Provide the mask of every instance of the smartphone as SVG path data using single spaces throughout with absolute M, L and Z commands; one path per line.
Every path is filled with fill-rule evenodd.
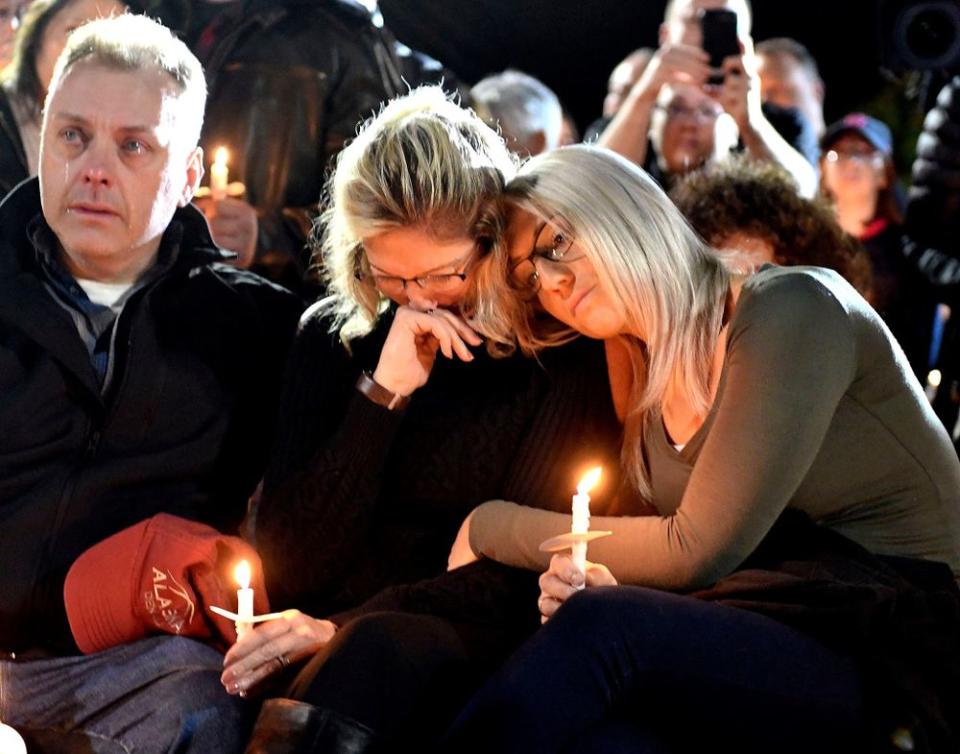
M 701 9 L 699 17 L 702 35 L 702 47 L 710 57 L 710 67 L 715 68 L 720 68 L 725 58 L 731 56 L 741 54 L 740 46 L 737 31 L 737 16 L 735 12 L 725 9 Z M 723 83 L 724 76 L 720 73 L 710 77 L 706 83 L 713 85 L 719 85 Z

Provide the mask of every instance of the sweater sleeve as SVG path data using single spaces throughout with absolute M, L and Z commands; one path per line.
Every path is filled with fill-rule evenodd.
M 600 465 L 604 470 L 603 480 L 594 497 L 594 512 L 607 511 L 619 481 L 618 471 L 621 430 L 608 388 L 609 382 L 602 342 L 580 338 L 543 354 L 540 361 L 548 382 L 537 399 L 537 406 L 508 468 L 501 494 L 504 498 L 545 510 L 569 511 L 577 481 L 588 468 Z
M 592 517 L 592 529 L 613 531 L 613 536 L 591 543 L 588 559 L 606 564 L 621 582 L 671 589 L 688 589 L 706 585 L 731 572 L 752 552 L 793 496 L 814 460 L 841 399 L 855 376 L 857 355 L 853 326 L 845 309 L 828 288 L 808 273 L 772 277 L 755 285 L 752 294 L 743 296 L 730 332 L 723 374 L 714 407 L 714 419 L 678 508 L 670 515 L 635 517 Z M 543 570 L 550 558 L 536 549 L 540 541 L 569 529 L 569 517 L 498 501 L 479 507 L 471 525 L 471 545 L 477 553 L 511 565 Z
M 384 589 L 362 604 L 331 616 L 331 620 L 341 627 L 351 620 L 371 612 L 398 611 L 432 615 L 462 624 L 504 627 L 527 624 L 531 630 L 538 625 L 539 617 L 536 601 L 539 590 L 536 573 L 508 567 L 488 559 L 482 559 L 471 564 L 415 583 L 395 585 Z
M 280 421 L 274 452 L 254 518 L 254 538 L 264 561 L 269 592 L 273 601 L 282 606 L 304 596 L 319 597 L 337 585 L 340 576 L 359 554 L 378 497 L 384 463 L 402 418 L 402 412 L 388 410 L 364 397 L 354 386 L 361 370 L 360 359 L 347 353 L 335 334 L 329 333 L 329 321 L 309 312 L 302 322 L 287 369 L 281 402 Z

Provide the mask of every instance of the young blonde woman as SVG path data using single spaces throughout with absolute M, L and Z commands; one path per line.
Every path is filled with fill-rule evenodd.
M 339 155 L 322 224 L 322 255 L 331 295 L 305 313 L 290 362 L 281 407 L 279 438 L 253 526 L 274 608 L 298 608 L 248 634 L 227 654 L 223 682 L 229 693 L 244 693 L 293 662 L 294 683 L 264 707 L 250 751 L 360 752 L 376 743 L 380 750 L 418 750 L 430 744 L 470 687 L 537 623 L 533 575 L 491 564 L 446 575 L 447 554 L 458 526 L 472 507 L 489 498 L 514 496 L 533 506 L 565 507 L 578 474 L 593 455 L 616 454 L 619 430 L 606 390 L 601 351 L 588 341 L 571 345 L 540 365 L 526 358 L 492 359 L 467 321 L 475 279 L 490 267 L 481 264 L 502 233 L 495 205 L 516 166 L 501 138 L 473 114 L 448 100 L 439 88 L 424 88 L 389 103 Z
M 736 275 L 691 231 L 672 204 L 642 171 L 615 154 L 591 147 L 573 147 L 529 161 L 509 187 L 509 257 L 498 266 L 516 295 L 496 294 L 502 314 L 482 323 L 495 335 L 532 353 L 577 332 L 605 342 L 612 399 L 624 426 L 623 471 L 637 497 L 654 505 L 655 515 L 593 518 L 591 527 L 614 534 L 591 544 L 586 577 L 566 555 L 548 561 L 537 545 L 569 528 L 569 516 L 498 501 L 483 504 L 468 517 L 450 557 L 454 567 L 480 556 L 544 572 L 539 607 L 548 623 L 470 705 L 452 736 L 451 750 L 515 752 L 598 751 L 683 752 L 705 747 L 742 751 L 870 751 L 874 732 L 888 748 L 893 734 L 952 746 L 957 695 L 937 701 L 930 688 L 949 688 L 957 680 L 956 577 L 960 572 L 960 463 L 895 342 L 875 311 L 837 274 L 826 269 L 765 267 L 748 278 Z M 912 621 L 897 610 L 942 600 L 952 621 L 922 607 Z M 933 667 L 955 673 L 943 684 L 923 673 Z M 936 645 L 935 660 L 904 656 Z M 894 638 L 907 623 L 915 626 L 908 642 Z M 586 579 L 587 586 L 633 585 L 575 593 Z M 549 313 L 557 324 L 545 332 L 539 312 Z

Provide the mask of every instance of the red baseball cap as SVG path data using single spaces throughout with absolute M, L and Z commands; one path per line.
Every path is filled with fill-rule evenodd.
M 70 568 L 64 586 L 64 598 L 68 620 L 77 645 L 83 653 L 92 653 L 158 633 L 187 636 L 210 641 L 223 649 L 237 640 L 233 622 L 207 610 L 211 604 L 235 611 L 237 600 L 232 568 L 241 560 L 247 560 L 251 567 L 256 613 L 268 612 L 269 608 L 260 559 L 253 548 L 239 537 L 224 535 L 208 525 L 167 514 L 158 514 L 111 536 L 85 551 Z

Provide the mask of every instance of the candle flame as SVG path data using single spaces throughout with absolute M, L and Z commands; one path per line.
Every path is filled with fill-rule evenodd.
M 939 369 L 933 369 L 928 373 L 927 382 L 930 386 L 935 387 L 935 388 L 940 386 L 942 379 L 942 375 Z
M 578 494 L 586 494 L 598 483 L 601 477 L 602 471 L 602 467 L 595 467 L 584 475 L 577 486 L 577 490 Z
M 222 146 L 216 149 L 214 159 L 214 164 L 219 165 L 226 166 L 229 159 L 229 152 L 226 148 Z
M 249 563 L 245 560 L 241 560 L 235 568 L 234 576 L 239 586 L 244 589 L 249 588 L 251 577 L 251 571 Z

